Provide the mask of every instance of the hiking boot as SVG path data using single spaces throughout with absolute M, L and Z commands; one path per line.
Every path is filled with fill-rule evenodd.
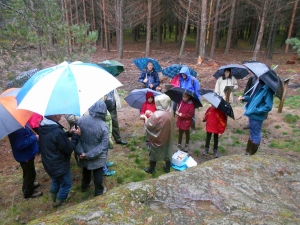
M 250 155 L 249 150 L 250 152 L 250 148 L 252 144 L 250 139 L 248 139 L 247 146 L 246 145 L 245 155 Z
M 72 195 L 68 194 L 67 198 L 62 200 L 56 198 L 56 200 L 53 204 L 52 206 L 55 208 L 56 208 L 62 205 L 63 203 L 68 201 L 71 197 L 71 196 Z
M 219 157 L 218 154 L 218 150 L 216 149 L 213 150 L 214 158 L 218 158 Z
M 26 199 L 33 198 L 37 198 L 43 195 L 43 192 L 39 191 L 34 191 L 32 195 L 29 197 L 23 197 Z
M 52 201 L 55 203 L 56 201 L 57 193 L 50 193 Z
M 35 189 L 39 187 L 40 185 L 41 184 L 37 181 L 36 180 L 33 184 L 33 188 Z
M 189 149 L 188 144 L 185 144 L 184 150 L 183 151 L 187 153 L 188 153 Z
M 204 156 L 208 155 L 209 149 L 210 148 L 205 148 L 204 152 L 203 153 Z
M 106 166 L 109 167 L 110 167 L 115 163 L 111 162 L 106 162 Z
M 144 168 L 144 170 L 146 173 L 150 173 L 151 174 L 155 173 L 155 171 L 156 161 L 151 161 L 149 162 L 150 166 L 149 168 Z
M 111 176 L 115 174 L 116 172 L 113 170 L 108 170 L 105 172 L 103 172 L 103 176 Z

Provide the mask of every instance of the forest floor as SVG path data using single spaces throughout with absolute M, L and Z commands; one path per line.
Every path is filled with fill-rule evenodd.
M 123 85 L 118 89 L 122 100 L 122 108 L 118 111 L 119 123 L 122 137 L 128 141 L 128 146 L 114 145 L 114 149 L 109 152 L 109 160 L 116 162 L 112 169 L 116 170 L 115 176 L 104 178 L 104 184 L 110 191 L 114 187 L 130 182 L 154 178 L 163 173 L 162 162 L 157 165 L 157 174 L 153 176 L 145 173 L 142 168 L 147 166 L 148 154 L 145 148 L 143 123 L 139 118 L 138 110 L 129 107 L 123 98 L 132 90 L 140 87 L 137 81 L 139 72 L 133 63 L 132 59 L 145 56 L 144 43 L 132 43 L 124 46 L 124 58 L 120 61 L 125 67 L 125 71 L 117 77 Z M 300 161 L 300 143 L 296 137 L 300 134 L 299 107 L 300 92 L 298 88 L 300 84 L 300 60 L 296 61 L 296 64 L 285 64 L 288 59 L 295 58 L 294 54 L 285 54 L 277 52 L 272 60 L 266 60 L 259 54 L 258 59 L 271 67 L 279 65 L 276 71 L 282 80 L 290 78 L 289 86 L 286 97 L 286 102 L 282 113 L 277 113 L 279 101 L 275 99 L 273 108 L 263 126 L 263 137 L 260 149 L 257 154 L 266 154 L 283 155 L 292 161 Z M 0 139 L 0 216 L 4 224 L 25 224 L 31 220 L 53 213 L 59 213 L 60 209 L 53 209 L 49 195 L 50 179 L 43 168 L 40 155 L 36 157 L 37 179 L 41 184 L 40 190 L 45 194 L 38 199 L 24 200 L 21 192 L 22 182 L 22 170 L 19 164 L 14 160 L 8 138 Z M 215 80 L 212 76 L 220 66 L 232 63 L 241 64 L 241 61 L 252 59 L 252 51 L 232 50 L 225 56 L 222 51 L 216 51 L 214 60 L 206 58 L 198 65 L 198 58 L 194 51 L 194 46 L 186 46 L 185 52 L 181 59 L 177 57 L 179 49 L 176 43 L 169 43 L 161 47 L 152 46 L 151 57 L 157 59 L 163 68 L 175 63 L 184 64 L 192 68 L 198 73 L 197 77 L 201 83 L 201 87 L 207 89 L 214 89 Z M 237 101 L 237 97 L 243 92 L 248 77 L 238 81 L 239 88 L 235 93 L 232 105 L 236 120 L 228 119 L 228 125 L 224 134 L 220 139 L 219 147 L 220 157 L 238 154 L 243 154 L 248 139 L 249 131 L 242 128 L 247 124 L 247 119 L 244 115 L 243 104 Z M 196 134 L 191 135 L 190 154 L 199 164 L 213 159 L 212 152 L 207 156 L 202 155 L 205 139 L 205 125 L 202 121 L 203 115 L 209 106 L 207 102 L 203 100 L 203 107 L 196 111 Z M 89 199 L 93 198 L 93 186 L 88 193 L 80 193 L 80 185 L 81 173 L 72 156 L 72 170 L 73 178 L 72 199 L 62 207 L 68 207 Z M 112 45 L 111 51 L 107 52 L 103 49 L 99 48 L 92 58 L 92 62 L 99 62 L 108 59 L 117 59 L 116 46 Z M 174 138 L 174 151 L 176 151 L 177 134 Z M 162 78 L 163 82 L 167 82 L 167 79 Z

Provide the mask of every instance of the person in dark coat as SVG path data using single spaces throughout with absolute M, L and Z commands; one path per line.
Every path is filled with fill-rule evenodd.
M 93 172 L 94 181 L 95 189 L 95 196 L 102 195 L 104 192 L 104 188 L 102 183 L 103 179 L 103 168 L 106 164 L 107 154 L 108 154 L 109 132 L 108 127 L 105 121 L 107 109 L 105 103 L 99 99 L 94 105 L 90 107 L 89 111 L 89 115 L 81 117 L 78 121 L 78 125 L 81 129 L 81 133 L 80 140 L 77 145 L 75 151 L 79 158 L 78 164 L 83 168 L 82 173 L 83 176 L 81 185 L 82 191 L 86 191 L 90 184 Z
M 20 163 L 23 173 L 23 182 L 22 189 L 23 195 L 25 199 L 30 198 L 34 198 L 44 195 L 41 191 L 34 190 L 39 186 L 39 182 L 35 181 L 36 177 L 36 172 L 34 163 L 35 157 L 39 150 L 37 141 L 38 143 L 39 136 L 33 133 L 30 129 L 28 124 L 23 128 L 19 129 L 8 135 L 9 140 L 11 145 L 13 154 L 16 161 Z
M 254 86 L 251 94 L 247 94 L 239 97 L 239 100 L 247 102 L 245 106 L 246 112 L 243 114 L 249 118 L 250 134 L 245 152 L 246 155 L 254 155 L 257 151 L 259 147 L 261 140 L 261 131 L 263 122 L 267 117 L 268 112 L 272 110 L 273 104 L 273 92 L 258 76 L 258 80 Z
M 113 90 L 106 95 L 106 98 L 105 103 L 107 107 L 107 109 L 111 115 L 112 123 L 112 136 L 114 137 L 115 141 L 118 144 L 125 145 L 128 143 L 123 139 L 122 139 L 120 135 L 120 131 L 118 121 L 117 109 L 115 96 L 114 93 L 115 90 Z
M 190 129 L 192 125 L 192 119 L 194 115 L 195 110 L 194 103 L 190 100 L 191 96 L 184 93 L 182 97 L 182 101 L 179 104 L 179 106 L 177 110 L 176 109 L 177 121 L 176 125 L 179 129 L 178 144 L 178 148 L 183 151 L 188 152 L 189 149 L 188 144 L 189 146 L 190 134 Z M 181 148 L 182 139 L 183 137 L 183 133 L 185 133 L 186 137 L 186 141 L 184 149 Z
M 172 140 L 174 128 L 174 117 L 172 113 L 171 100 L 167 95 L 163 94 L 155 97 L 155 102 L 157 110 L 147 120 L 145 124 L 146 134 L 147 132 L 147 138 L 150 143 L 149 158 L 149 162 L 150 166 L 144 169 L 145 172 L 152 174 L 155 172 L 156 161 L 164 160 L 165 164 L 164 168 L 166 173 L 170 172 L 171 161 L 173 152 L 173 145 Z
M 79 126 L 76 130 L 74 126 L 70 131 L 66 132 L 63 130 L 63 126 L 59 124 L 62 115 L 50 115 L 52 116 L 47 116 L 41 121 L 39 129 L 40 135 L 40 149 L 42 158 L 42 162 L 45 169 L 49 176 L 51 177 L 52 181 L 50 188 L 51 197 L 53 202 L 53 207 L 59 207 L 62 203 L 68 199 L 68 196 L 72 186 L 70 167 L 70 158 L 73 151 L 78 141 L 79 141 L 80 130 Z M 71 137 L 71 140 L 68 138 Z
M 154 66 L 152 62 L 148 62 L 147 67 L 148 68 L 144 68 L 146 69 L 142 71 L 138 79 L 138 82 L 142 83 L 144 88 L 149 88 L 153 90 L 157 90 L 156 89 L 160 84 L 160 80 L 157 72 L 155 71 Z
M 210 142 L 212 134 L 214 134 L 214 142 L 213 153 L 215 158 L 218 158 L 218 139 L 224 132 L 226 127 L 227 119 L 226 115 L 223 112 L 216 108 L 212 105 L 212 106 L 208 108 L 203 119 L 203 122 L 206 122 L 206 140 L 205 149 L 203 153 L 203 155 L 207 155 L 209 151 Z

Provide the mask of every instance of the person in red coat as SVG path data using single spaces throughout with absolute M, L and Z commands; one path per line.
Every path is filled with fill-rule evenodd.
M 202 155 L 207 155 L 209 150 L 210 142 L 212 134 L 214 134 L 214 144 L 213 153 L 215 158 L 218 158 L 218 137 L 222 135 L 224 132 L 226 127 L 227 119 L 226 115 L 223 112 L 216 108 L 212 105 L 212 106 L 208 108 L 203 119 L 203 122 L 206 122 L 206 139 L 205 150 Z
M 156 107 L 154 99 L 154 94 L 151 92 L 147 92 L 146 95 L 146 101 L 143 103 L 140 114 L 140 118 L 144 120 L 144 122 L 156 111 Z M 150 146 L 148 140 L 146 140 L 146 146 L 148 150 Z
M 178 146 L 179 149 L 188 152 L 189 148 L 188 146 L 190 138 L 190 129 L 192 125 L 192 119 L 194 115 L 194 111 L 195 107 L 194 108 L 194 103 L 190 100 L 191 96 L 184 93 L 182 97 L 182 101 L 179 104 L 179 106 L 175 114 L 178 116 L 177 119 L 176 125 L 179 129 Z M 186 137 L 186 143 L 184 149 L 182 149 L 181 144 L 182 143 L 183 133 L 185 133 Z

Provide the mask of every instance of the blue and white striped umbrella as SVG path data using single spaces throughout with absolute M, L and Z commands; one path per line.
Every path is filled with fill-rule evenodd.
M 16 97 L 19 109 L 26 109 L 37 113 L 41 115 L 70 114 L 81 116 L 99 99 L 114 89 L 123 85 L 118 80 L 96 64 L 77 62 L 70 63 L 64 62 L 59 65 L 42 70 L 31 77 L 23 86 Z

